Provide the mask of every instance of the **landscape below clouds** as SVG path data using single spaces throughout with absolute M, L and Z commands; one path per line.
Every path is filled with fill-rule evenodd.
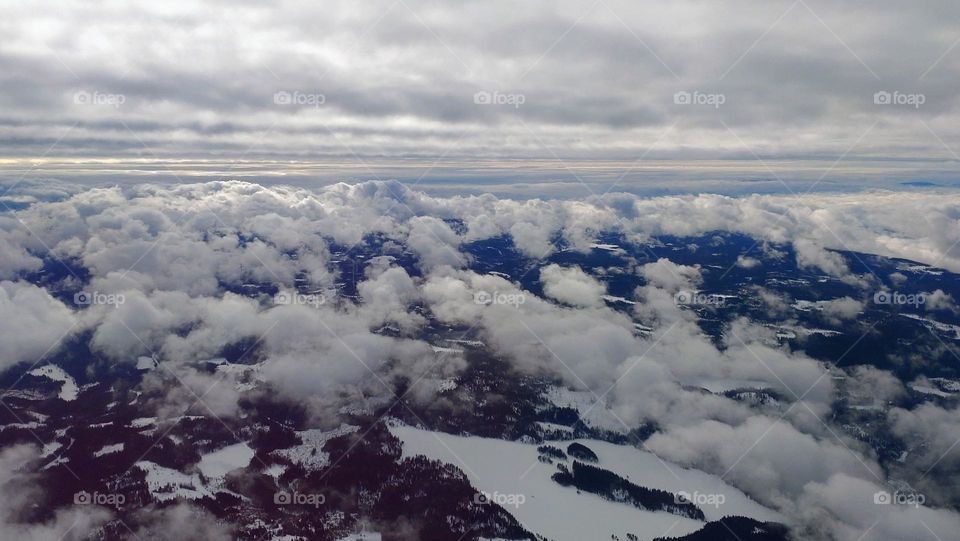
M 39 511 L 21 497 L 5 503 L 6 532 L 39 539 L 77 517 L 76 491 L 122 495 L 127 505 L 100 505 L 69 533 L 75 539 L 155 528 L 183 514 L 205 531 L 273 540 L 287 534 L 336 539 L 367 527 L 425 536 L 441 523 L 463 535 L 481 523 L 480 536 L 546 534 L 535 507 L 516 511 L 463 498 L 446 517 L 414 521 L 368 478 L 341 474 L 366 457 L 382 483 L 406 487 L 410 476 L 482 491 L 528 491 L 568 505 L 565 483 L 576 483 L 582 497 L 612 500 L 597 512 L 630 517 L 630 505 L 654 512 L 647 489 L 705 497 L 748 498 L 752 529 L 776 535 L 764 521 L 780 522 L 800 539 L 923 539 L 926 531 L 947 539 L 960 525 L 957 494 L 960 374 L 954 366 L 959 327 L 960 203 L 942 193 L 873 191 L 859 194 L 640 197 L 616 192 L 579 201 L 426 195 L 395 181 L 337 184 L 316 190 L 230 181 L 189 184 L 104 187 L 22 182 L 5 196 L 19 205 L 0 216 L 0 316 L 4 321 L 0 350 L 7 408 L 3 459 L 13 465 L 7 485 L 36 491 L 60 479 L 61 490 L 47 492 Z M 463 444 L 440 433 L 517 442 L 491 447 L 507 465 L 536 455 L 527 490 L 522 476 L 502 487 L 476 472 L 491 468 L 484 454 L 453 452 Z M 263 496 L 307 488 L 328 495 L 318 522 L 304 522 L 300 512 L 266 513 Z M 602 455 L 593 474 L 626 489 L 591 488 L 567 447 L 574 438 Z M 415 470 L 407 445 L 416 445 L 464 476 Z M 597 523 L 602 535 L 669 537 L 672 533 L 615 521 Z M 655 513 L 685 513 L 683 531 L 694 532 L 727 516 L 704 509 L 705 517 L 668 506 Z M 651 478 L 621 477 L 639 457 L 664 469 Z M 639 453 L 632 459 L 604 459 L 613 444 Z M 411 440 L 411 425 L 437 434 Z M 226 461 L 209 474 L 210 455 Z M 97 432 L 96 426 L 122 427 L 119 433 Z

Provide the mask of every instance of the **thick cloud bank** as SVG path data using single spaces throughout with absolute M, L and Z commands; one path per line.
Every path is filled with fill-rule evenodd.
M 592 394 L 615 432 L 655 426 L 646 446 L 667 460 L 720 475 L 758 500 L 781 511 L 801 537 L 821 539 L 923 539 L 931 531 L 945 539 L 960 529 L 960 514 L 943 507 L 907 508 L 875 505 L 874 497 L 890 481 L 871 448 L 837 430 L 830 417 L 837 390 L 831 366 L 778 345 L 771 328 L 741 317 L 726 326 L 719 345 L 703 334 L 695 313 L 676 303 L 677 295 L 698 289 L 702 269 L 662 259 L 626 269 L 643 279 L 626 313 L 608 307 L 604 280 L 574 265 L 549 264 L 538 269 L 542 297 L 499 275 L 476 273 L 466 243 L 497 237 L 508 237 L 533 270 L 544 256 L 564 250 L 589 250 L 601 232 L 618 232 L 636 244 L 658 235 L 690 236 L 716 231 L 742 232 L 762 243 L 793 244 L 798 264 L 864 288 L 877 280 L 869 271 L 854 275 L 835 249 L 911 259 L 960 272 L 960 202 L 935 195 L 875 193 L 860 196 L 752 197 L 737 199 L 709 195 L 644 199 L 619 194 L 578 202 L 498 200 L 492 196 L 433 198 L 391 182 L 340 184 L 316 192 L 233 181 L 190 185 L 90 189 L 50 202 L 38 202 L 0 219 L 0 367 L 37 362 L 64 337 L 88 335 L 91 351 L 113 363 L 132 363 L 146 355 L 170 368 L 150 375 L 144 385 L 171 386 L 168 408 L 203 393 L 206 409 L 221 418 L 237 414 L 239 391 L 189 367 L 240 343 L 256 347 L 259 378 L 279 395 L 307 406 L 317 424 L 325 424 L 344 404 L 392 398 L 395 377 L 455 376 L 467 363 L 461 353 L 433 348 L 422 332 L 434 321 L 458 328 L 475 329 L 489 349 L 521 372 L 547 376 L 572 390 Z M 890 431 L 927 440 L 920 465 L 948 472 L 941 480 L 926 477 L 924 490 L 944 503 L 955 497 L 956 441 L 960 434 L 955 411 L 928 405 L 889 412 Z M 774 393 L 782 402 L 750 404 L 703 390 L 718 381 L 750 382 Z M 850 370 L 847 385 L 894 398 L 903 392 L 898 381 L 879 369 Z M 168 521 L 199 520 L 188 508 L 169 508 L 146 523 L 141 538 L 154 538 Z M 864 306 L 846 296 L 823 305 L 823 317 L 833 321 L 853 320 Z M 379 253 L 348 273 L 341 264 L 359 245 Z M 340 286 L 347 280 L 356 282 L 355 297 L 340 296 Z M 429 401 L 429 391 L 416 391 L 413 399 Z M 648 323 L 648 332 L 638 333 L 635 319 Z M 12 461 L 17 450 L 6 450 L 0 462 Z M 404 269 L 397 258 L 412 258 L 414 266 Z M 763 298 L 773 311 L 781 299 Z M 227 535 L 211 525 L 209 536 Z M 942 291 L 935 302 L 950 306 Z

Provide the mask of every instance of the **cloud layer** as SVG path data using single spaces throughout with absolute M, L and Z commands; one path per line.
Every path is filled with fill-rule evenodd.
M 10 5 L 0 28 L 6 39 L 0 62 L 0 152 L 10 156 L 195 157 L 337 156 L 353 162 L 355 153 L 369 159 L 386 156 L 471 158 L 653 158 L 827 158 L 888 157 L 950 159 L 957 140 L 957 97 L 953 87 L 960 65 L 952 22 L 959 15 L 956 3 L 941 0 L 912 8 L 892 1 L 848 6 L 822 0 L 709 4 L 689 1 L 663 5 L 612 0 L 527 3 L 519 8 L 511 2 L 373 2 L 361 10 L 349 2 L 325 2 L 322 7 L 288 3 L 268 7 L 244 4 L 225 10 L 218 0 L 137 6 L 61 1 L 42 12 L 29 4 Z M 877 92 L 890 92 L 890 103 L 874 101 Z M 675 97 L 677 92 L 689 92 L 689 103 Z
M 467 364 L 462 352 L 432 346 L 427 328 L 473 329 L 491 351 L 521 373 L 543 377 L 593 397 L 608 416 L 608 428 L 625 432 L 642 425 L 656 427 L 646 446 L 668 461 L 718 474 L 764 504 L 780 510 L 798 532 L 815 537 L 855 541 L 877 520 L 862 539 L 921 539 L 925 524 L 944 535 L 960 526 L 960 514 L 933 506 L 915 512 L 878 507 L 872 497 L 892 480 L 871 448 L 837 429 L 830 416 L 839 391 L 830 366 L 778 344 L 772 329 L 743 317 L 725 324 L 721 344 L 702 333 L 696 312 L 677 305 L 677 293 L 696 290 L 704 277 L 700 268 L 663 259 L 623 269 L 641 278 L 627 312 L 609 308 L 603 276 L 575 265 L 543 264 L 537 275 L 542 297 L 502 276 L 472 270 L 477 257 L 464 249 L 472 241 L 506 237 L 532 266 L 559 249 L 589 251 L 601 232 L 617 232 L 635 244 L 659 235 L 689 236 L 716 231 L 742 232 L 764 242 L 793 244 L 798 264 L 862 287 L 877 282 L 869 270 L 854 276 L 836 249 L 902 257 L 960 271 L 958 203 L 932 195 L 877 192 L 857 197 L 847 195 L 726 197 L 710 195 L 642 199 L 622 193 L 583 201 L 504 200 L 489 196 L 439 198 L 416 192 L 396 182 L 339 184 L 317 191 L 232 181 L 200 184 L 98 188 L 33 202 L 0 222 L 0 260 L 5 261 L 0 292 L 4 336 L 3 365 L 39 362 L 60 336 L 89 336 L 91 352 L 114 364 L 134 363 L 141 356 L 153 357 L 166 367 L 145 377 L 144 388 L 163 389 L 157 413 L 179 414 L 203 394 L 203 412 L 223 418 L 238 415 L 242 393 L 236 373 L 225 386 L 195 365 L 240 344 L 251 353 L 260 387 L 305 407 L 313 425 L 332 424 L 342 406 L 394 399 L 396 381 L 457 376 Z M 952 502 L 957 411 L 933 405 L 905 407 L 892 408 L 885 422 L 898 438 L 920 437 L 929 444 L 906 477 L 915 479 L 935 465 L 944 477 L 925 477 L 923 491 L 939 502 Z M 891 374 L 871 368 L 848 373 L 850 391 L 895 399 L 904 389 Z M 768 389 L 778 400 L 753 404 L 703 390 L 718 382 L 732 381 Z M 822 305 L 822 317 L 837 321 L 855 318 L 863 305 L 847 296 Z M 168 510 L 145 522 L 144 536 L 168 522 L 196 516 L 187 508 Z M 342 269 L 354 250 L 374 247 L 379 256 L 359 263 L 354 273 Z M 427 404 L 436 396 L 428 389 L 417 389 L 409 398 Z M 356 295 L 343 295 L 345 282 L 354 283 Z M 638 332 L 635 321 L 644 321 L 650 331 Z M 772 311 L 783 299 L 767 298 Z M 70 297 L 84 289 L 87 301 Z M 760 247 L 779 258 L 772 245 Z

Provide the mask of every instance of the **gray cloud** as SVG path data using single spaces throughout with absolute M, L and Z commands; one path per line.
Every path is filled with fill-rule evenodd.
M 654 145 L 648 158 L 783 157 L 836 157 L 851 149 L 847 157 L 951 157 L 937 138 L 950 145 L 956 141 L 957 98 L 953 86 L 960 64 L 949 22 L 958 16 L 956 4 L 940 1 L 914 9 L 890 2 L 840 6 L 827 1 L 705 4 L 684 1 L 667 8 L 610 0 L 598 3 L 576 1 L 557 4 L 467 3 L 378 2 L 360 11 L 346 1 L 321 6 L 238 4 L 225 13 L 216 2 L 107 9 L 78 2 L 58 2 L 56 23 L 29 5 L 12 6 L 0 27 L 7 45 L 0 58 L 0 101 L 7 112 L 0 120 L 0 152 L 12 156 L 39 155 L 61 138 L 51 155 L 126 156 L 342 156 L 439 156 L 448 151 L 450 159 L 515 156 L 614 158 L 631 160 Z M 723 106 L 676 105 L 674 92 L 724 93 Z M 875 91 L 924 94 L 921 107 L 874 104 Z M 520 106 L 473 103 L 477 91 L 524 95 Z M 305 94 L 302 105 L 273 103 L 275 92 Z M 319 108 L 308 96 L 323 94 Z

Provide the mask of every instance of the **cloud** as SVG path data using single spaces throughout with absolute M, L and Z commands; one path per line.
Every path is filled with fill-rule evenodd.
M 924 299 L 924 307 L 928 310 L 942 310 L 956 313 L 960 312 L 960 309 L 951 295 L 946 293 L 942 289 L 938 289 L 930 293 L 925 294 Z
M 44 289 L 25 282 L 1 281 L 0 286 L 0 318 L 4 323 L 0 327 L 0 368 L 6 368 L 21 362 L 39 363 L 47 354 L 56 352 L 74 328 L 77 320 L 73 312 L 61 302 L 53 297 Z
M 850 6 L 815 0 L 795 6 L 738 2 L 722 6 L 686 1 L 664 10 L 629 3 L 535 2 L 519 11 L 513 3 L 431 5 L 415 2 L 399 10 L 384 0 L 359 13 L 349 2 L 335 1 L 324 6 L 282 5 L 268 11 L 254 5 L 241 5 L 227 18 L 208 17 L 219 5 L 212 1 L 104 13 L 76 0 L 56 3 L 61 24 L 45 28 L 42 15 L 25 6 L 11 8 L 2 29 L 11 46 L 0 67 L 4 119 L 0 127 L 0 147 L 5 155 L 140 156 L 144 146 L 161 156 L 359 156 L 363 159 L 402 156 L 448 157 L 618 158 L 632 162 L 642 151 L 654 158 L 747 158 L 775 156 L 823 160 L 806 185 L 813 184 L 839 155 L 851 160 L 861 156 L 942 158 L 947 156 L 937 139 L 955 137 L 957 99 L 952 86 L 959 63 L 949 52 L 956 6 L 939 1 L 921 10 L 887 2 Z M 875 104 L 877 91 L 924 95 L 922 107 Z M 674 102 L 678 91 L 725 96 L 721 107 Z M 522 106 L 474 103 L 477 91 L 524 97 Z M 200 20 L 207 26 L 186 48 L 182 37 Z M 104 39 L 93 44 L 74 28 L 87 28 Z M 892 28 L 916 39 L 890 38 Z M 711 50 L 688 51 L 708 41 Z M 922 120 L 940 136 L 931 135 L 917 120 Z M 864 135 L 876 120 L 883 123 Z M 189 65 L 176 60 L 190 55 Z
M 186 541 L 199 541 L 203 540 L 220 541 L 228 541 L 235 538 L 229 526 L 218 521 L 215 516 L 201 508 L 184 503 L 178 504 L 159 509 L 146 509 L 137 513 L 137 520 L 143 523 L 132 533 L 135 539 L 141 539 L 145 541 L 162 541 L 168 539 L 172 531 L 177 532 L 177 538 Z
M 878 503 L 877 495 L 897 494 L 890 487 L 881 485 L 873 481 L 837 472 L 825 481 L 812 482 L 805 489 L 804 494 L 797 504 L 799 515 L 798 534 L 810 538 L 835 539 L 845 541 L 865 540 L 870 541 L 912 541 L 929 537 L 945 539 L 960 526 L 960 515 L 947 510 L 892 503 Z
M 0 451 L 0 509 L 0 537 L 7 539 L 15 539 L 29 541 L 45 541 L 51 539 L 74 541 L 89 539 L 112 515 L 101 507 L 81 509 L 75 506 L 59 509 L 44 520 L 31 520 L 37 506 L 43 504 L 47 498 L 43 489 L 34 475 L 27 473 L 27 465 L 39 456 L 39 450 L 33 445 L 14 445 Z
M 498 199 L 492 196 L 434 197 L 393 182 L 344 183 L 313 190 L 230 181 L 171 186 L 149 185 L 89 189 L 34 203 L 13 213 L 37 235 L 10 234 L 8 249 L 65 269 L 39 287 L 22 280 L 0 282 L 0 310 L 9 331 L 0 348 L 7 364 L 37 358 L 76 322 L 97 357 L 123 364 L 152 354 L 167 368 L 146 374 L 141 385 L 158 416 L 180 415 L 190 407 L 222 417 L 236 416 L 247 392 L 268 394 L 305 408 L 310 426 L 336 425 L 343 406 L 395 399 L 399 386 L 420 380 L 456 377 L 468 364 L 463 354 L 434 351 L 437 329 L 469 328 L 493 355 L 518 372 L 590 394 L 617 421 L 611 429 L 624 430 L 646 424 L 655 430 L 646 445 L 665 459 L 716 474 L 786 515 L 801 531 L 826 532 L 842 540 L 862 526 L 870 508 L 831 509 L 814 498 L 832 498 L 843 482 L 857 485 L 857 494 L 903 474 L 914 480 L 932 466 L 937 473 L 917 485 L 938 502 L 954 501 L 949 483 L 956 468 L 956 411 L 928 404 L 911 408 L 902 384 L 892 372 L 864 367 L 843 370 L 845 374 L 779 342 L 774 329 L 744 317 L 719 321 L 719 340 L 704 333 L 702 312 L 675 301 L 677 293 L 700 288 L 707 269 L 664 259 L 623 267 L 643 279 L 632 293 L 630 310 L 615 309 L 602 299 L 615 275 L 539 262 L 553 240 L 586 253 L 602 233 L 623 234 L 624 242 L 650 242 L 653 236 L 741 233 L 759 242 L 751 257 L 764 263 L 795 250 L 798 264 L 847 279 L 851 265 L 838 249 L 903 257 L 955 268 L 960 260 L 949 245 L 952 233 L 935 235 L 932 228 L 956 223 L 958 204 L 933 195 L 868 194 L 730 198 L 712 195 L 643 198 L 618 193 L 579 201 Z M 896 472 L 884 472 L 870 448 L 833 423 L 840 396 L 857 405 L 890 410 L 880 421 L 898 441 L 925 441 Z M 500 238 L 514 246 L 539 275 L 543 296 L 529 282 L 481 272 L 466 247 L 469 243 Z M 146 539 L 174 521 L 199 521 L 196 530 L 222 537 L 224 531 L 190 508 L 151 511 L 141 524 Z M 823 316 L 839 323 L 857 318 L 864 301 L 847 295 L 823 302 Z M 123 297 L 123 303 L 68 306 L 47 291 L 65 295 L 81 289 Z M 788 299 L 756 285 L 763 311 L 779 317 L 788 312 Z M 240 347 L 242 366 L 213 369 L 202 362 Z M 437 393 L 427 385 L 414 388 L 406 398 L 429 406 Z M 724 395 L 729 390 L 769 394 L 769 401 L 754 403 Z M 940 526 L 952 524 L 956 514 L 943 509 L 928 517 Z M 945 292 L 933 292 L 931 307 L 952 307 Z M 241 384 L 240 371 L 255 373 L 255 391 Z M 902 534 L 897 523 L 883 522 L 893 539 Z M 914 218 L 920 210 L 935 218 L 928 224 Z M 27 277 L 34 267 L 16 264 L 16 272 Z
M 602 297 L 606 292 L 605 286 L 578 267 L 570 267 L 566 268 L 553 264 L 542 268 L 540 272 L 540 278 L 544 291 L 547 296 L 572 306 L 589 307 L 601 307 L 604 302 Z
M 833 299 L 823 302 L 820 306 L 824 315 L 835 321 L 851 320 L 856 318 L 864 309 L 865 303 L 847 296 L 841 298 Z
M 693 426 L 670 428 L 651 437 L 647 444 L 651 450 L 671 460 L 723 476 L 764 503 L 775 505 L 784 498 L 796 499 L 810 482 L 825 482 L 838 471 L 861 478 L 880 474 L 880 468 L 867 459 L 865 463 L 842 444 L 822 441 L 776 419 L 755 416 L 736 426 L 709 420 Z

